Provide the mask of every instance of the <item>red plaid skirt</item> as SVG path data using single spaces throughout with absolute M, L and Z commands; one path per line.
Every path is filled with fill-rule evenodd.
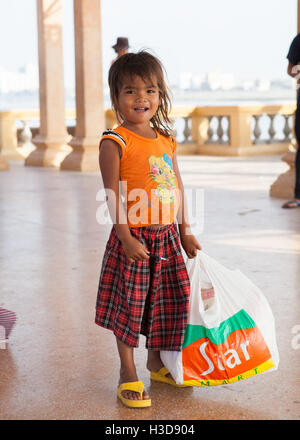
M 167 258 L 167 260 L 161 260 L 151 257 L 147 260 L 141 260 L 131 263 L 125 255 L 122 244 L 118 238 L 114 227 L 112 228 L 103 258 L 97 297 L 95 324 L 112 330 L 116 337 L 129 346 L 138 347 L 140 334 L 146 335 L 146 349 L 159 350 L 181 351 L 187 321 L 190 291 L 190 282 L 181 250 L 179 236 L 176 223 L 157 228 L 149 226 L 134 228 L 130 228 L 131 234 L 144 244 L 150 253 Z

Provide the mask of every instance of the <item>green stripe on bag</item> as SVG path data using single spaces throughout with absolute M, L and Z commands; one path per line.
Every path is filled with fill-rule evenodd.
M 221 323 L 218 327 L 209 329 L 201 325 L 196 325 L 188 324 L 185 333 L 184 341 L 183 345 L 183 349 L 197 340 L 203 338 L 208 338 L 212 343 L 217 345 L 225 342 L 228 336 L 234 331 L 241 329 L 245 329 L 257 327 L 255 323 L 245 310 L 241 309 L 240 311 L 231 317 Z

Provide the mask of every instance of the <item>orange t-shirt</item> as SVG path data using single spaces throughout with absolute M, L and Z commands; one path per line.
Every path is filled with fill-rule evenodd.
M 100 141 L 99 149 L 103 139 L 111 139 L 117 142 L 120 146 L 122 150 L 122 156 L 120 160 L 120 179 L 122 183 L 122 194 L 126 202 L 125 208 L 129 227 L 138 227 L 147 226 L 153 224 L 169 224 L 175 221 L 179 206 L 180 198 L 177 178 L 173 169 L 172 159 L 177 146 L 175 138 L 164 136 L 155 131 L 157 137 L 153 139 L 143 137 L 121 126 L 119 126 L 113 130 L 105 130 Z

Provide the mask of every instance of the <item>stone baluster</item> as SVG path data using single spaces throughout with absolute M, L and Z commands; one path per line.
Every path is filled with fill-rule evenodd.
M 189 143 L 190 141 L 191 130 L 189 125 L 190 117 L 183 117 L 184 121 L 184 128 L 183 132 L 184 138 L 183 142 L 185 143 Z
M 284 138 L 284 142 L 289 142 L 292 134 L 292 131 L 289 124 L 289 120 L 292 115 L 283 115 L 283 116 L 285 120 L 283 131 L 285 137 Z
M 254 144 L 260 143 L 259 142 L 261 134 L 261 128 L 260 130 L 259 120 L 261 116 L 262 115 L 253 115 L 254 121 L 255 119 L 255 124 L 253 132 L 254 138 Z
M 226 142 L 229 146 L 231 141 L 230 138 L 230 117 L 228 116 L 226 116 L 227 126 L 226 136 L 227 138 Z
M 268 138 L 267 143 L 272 143 L 274 139 L 276 132 L 275 128 L 274 127 L 274 119 L 276 115 L 272 114 L 269 114 L 270 123 L 268 132 L 269 134 L 269 140 Z
M 222 124 L 223 116 L 218 116 L 217 119 L 218 119 L 217 136 L 218 138 L 217 143 L 222 144 L 223 142 L 224 130 Z
M 25 120 L 21 120 L 23 127 L 20 133 L 19 137 L 20 145 L 18 145 L 18 153 L 22 155 L 25 159 L 26 158 L 34 151 L 35 151 L 35 146 L 32 142 L 32 134 L 31 129 L 27 121 Z
M 177 135 L 176 122 L 176 118 L 171 118 L 170 121 L 171 119 L 172 129 L 172 134 L 176 139 Z
M 23 127 L 21 131 L 19 136 L 21 145 L 31 143 L 32 137 L 32 133 L 29 125 L 26 120 L 21 120 Z
M 208 117 L 208 121 L 207 138 L 206 143 L 208 143 L 208 144 L 213 142 L 213 139 L 214 131 L 211 124 L 213 117 L 214 116 L 208 116 L 207 119 Z

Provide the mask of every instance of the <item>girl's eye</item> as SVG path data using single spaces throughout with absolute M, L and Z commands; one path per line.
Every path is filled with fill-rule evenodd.
M 151 93 L 155 93 L 155 91 L 151 89 L 150 89 L 146 92 Z
M 133 94 L 133 91 L 132 90 L 128 90 L 124 93 L 129 94 Z

